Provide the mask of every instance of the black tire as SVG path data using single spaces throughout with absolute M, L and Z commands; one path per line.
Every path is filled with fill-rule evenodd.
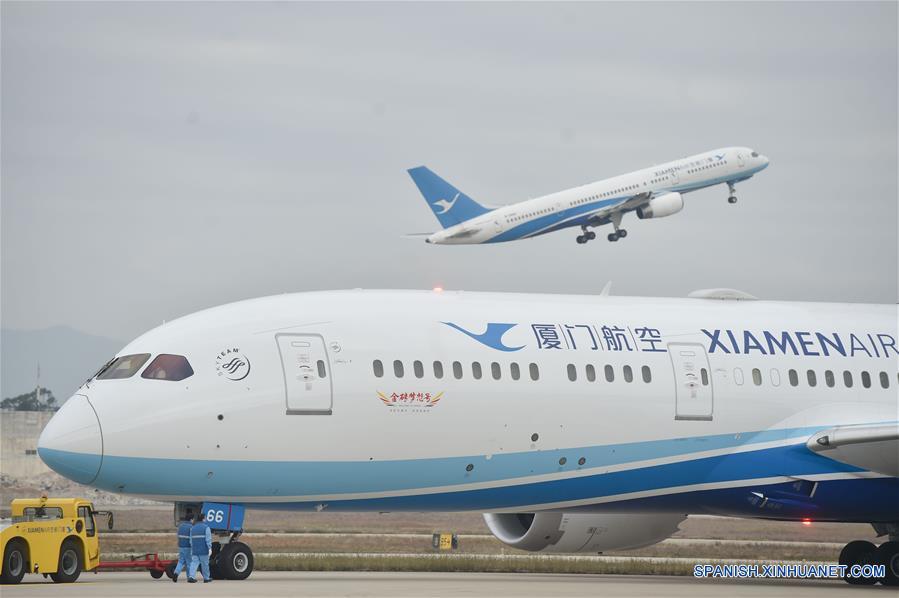
M 733 204 L 737 203 L 737 198 L 733 196 L 729 197 L 728 198 L 728 203 Z
M 225 578 L 218 563 L 219 563 L 219 557 L 223 548 L 222 542 L 214 541 L 212 544 L 211 552 L 209 561 L 210 569 L 210 575 L 213 580 L 220 580 Z
M 62 544 L 60 550 L 59 559 L 56 572 L 50 574 L 51 579 L 56 583 L 74 583 L 78 578 L 83 568 L 83 555 L 79 543 L 71 538 L 67 538 Z
M 586 236 L 587 240 L 593 240 L 596 238 L 596 234 L 594 231 L 590 231 L 586 233 Z
M 231 542 L 223 547 L 218 559 L 218 566 L 225 579 L 234 580 L 243 580 L 249 577 L 253 570 L 254 564 L 254 557 L 252 551 L 249 546 L 242 542 Z
M 174 571 L 177 564 L 177 562 L 172 562 L 166 567 L 165 572 L 166 576 L 170 579 L 175 579 L 175 573 Z
M 161 570 L 154 569 L 150 569 L 149 572 L 152 578 L 155 579 L 160 579 L 165 573 L 165 571 Z
M 586 241 L 585 237 L 580 235 L 576 237 L 576 243 L 579 244 L 584 244 Z
M 619 229 L 618 234 L 619 238 L 625 238 L 627 235 L 627 231 L 624 229 Z
M 870 542 L 857 540 L 849 543 L 842 549 L 839 558 L 839 564 L 847 567 L 846 574 L 843 579 L 848 583 L 852 585 L 874 585 L 878 580 L 873 578 L 853 577 L 849 577 L 850 569 L 853 565 L 876 564 L 877 561 L 876 546 Z
M 20 539 L 14 539 L 8 542 L 3 554 L 2 571 L 0 574 L 0 583 L 5 584 L 16 584 L 20 583 L 24 576 L 27 568 L 27 547 L 24 541 Z
M 882 544 L 877 550 L 876 555 L 880 564 L 884 564 L 885 573 L 884 577 L 880 580 L 883 585 L 888 586 L 899 586 L 899 542 L 895 541 L 889 541 Z
M 607 237 L 608 241 L 613 242 L 617 241 L 618 240 L 618 236 L 614 233 L 610 233 Z

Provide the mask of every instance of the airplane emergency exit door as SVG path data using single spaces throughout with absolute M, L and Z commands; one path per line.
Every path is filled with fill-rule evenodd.
M 314 334 L 277 334 L 276 339 L 281 359 L 285 384 L 286 409 L 288 414 L 331 414 L 333 389 L 328 358 L 323 336 Z
M 696 344 L 668 343 L 668 351 L 673 365 L 676 391 L 676 405 L 675 420 L 713 420 L 713 390 L 708 360 L 704 346 Z

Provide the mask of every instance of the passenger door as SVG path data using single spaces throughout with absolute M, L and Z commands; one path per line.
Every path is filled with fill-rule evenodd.
M 332 410 L 333 387 L 328 357 L 323 337 L 316 334 L 277 334 L 276 339 L 281 359 L 285 384 L 286 414 L 330 414 Z
M 669 343 L 668 348 L 674 371 L 676 395 L 676 420 L 713 420 L 713 391 L 708 360 L 704 346 L 699 344 Z

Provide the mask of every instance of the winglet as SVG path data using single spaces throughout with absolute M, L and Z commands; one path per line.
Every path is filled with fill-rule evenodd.
M 610 279 L 604 286 L 602 290 L 601 291 L 599 296 L 603 297 L 607 297 L 611 295 L 610 294 L 612 286 L 612 282 Z

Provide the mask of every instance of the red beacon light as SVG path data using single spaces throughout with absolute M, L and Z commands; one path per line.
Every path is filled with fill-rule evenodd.
M 806 526 L 810 526 L 812 524 L 812 520 L 811 519 L 806 517 L 802 519 L 802 525 Z

